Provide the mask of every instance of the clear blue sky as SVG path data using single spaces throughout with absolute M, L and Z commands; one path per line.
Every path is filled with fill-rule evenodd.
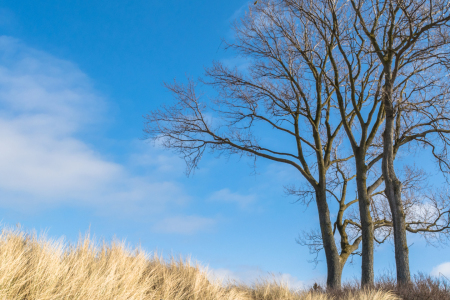
M 25 229 L 47 230 L 49 237 L 57 238 L 64 235 L 68 241 L 75 242 L 79 234 L 89 230 L 95 236 L 109 240 L 115 235 L 133 245 L 140 243 L 145 250 L 192 257 L 210 268 L 216 276 L 229 276 L 249 283 L 269 272 L 278 274 L 295 286 L 325 279 L 326 267 L 323 261 L 314 269 L 308 249 L 297 244 L 294 240 L 303 229 L 316 227 L 318 219 L 314 204 L 307 210 L 283 194 L 283 184 L 301 182 L 301 177 L 293 169 L 262 160 L 258 161 L 257 175 L 252 175 L 251 161 L 234 157 L 229 160 L 207 156 L 193 177 L 184 176 L 185 162 L 169 152 L 142 141 L 143 115 L 163 104 L 171 101 L 171 96 L 161 84 L 174 78 L 183 80 L 186 73 L 198 78 L 214 59 L 230 64 L 243 63 L 220 48 L 221 38 L 231 39 L 230 22 L 244 13 L 250 3 L 242 0 L 212 1 L 167 1 L 45 0 L 3 0 L 0 5 L 0 218 L 4 225 L 22 224 Z M 426 247 L 423 240 L 410 237 L 412 272 L 436 273 L 441 270 L 450 276 L 448 249 Z M 378 275 L 387 270 L 394 270 L 393 247 L 388 243 L 376 249 L 375 271 Z M 354 264 L 345 266 L 344 279 L 359 277 L 360 259 L 355 259 Z

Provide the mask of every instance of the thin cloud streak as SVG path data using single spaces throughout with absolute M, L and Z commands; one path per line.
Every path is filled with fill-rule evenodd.
M 234 193 L 232 192 L 227 188 L 214 192 L 208 199 L 209 201 L 214 202 L 236 203 L 241 209 L 246 209 L 250 207 L 253 203 L 255 203 L 257 198 L 256 195 L 251 194 L 249 195 L 242 195 L 238 193 Z
M 180 234 L 189 235 L 194 234 L 201 231 L 208 231 L 212 229 L 216 224 L 217 220 L 211 218 L 207 218 L 198 216 L 176 216 L 164 219 L 153 226 L 152 231 L 159 233 Z
M 258 267 L 246 266 L 241 266 L 235 271 L 224 268 L 220 268 L 216 269 L 210 268 L 207 269 L 207 275 L 209 280 L 213 282 L 219 282 L 223 284 L 232 283 L 232 282 L 243 283 L 247 285 L 251 285 L 264 282 L 264 280 L 268 280 L 270 283 L 275 281 L 280 284 L 285 284 L 291 289 L 295 290 L 299 290 L 303 289 L 308 285 L 302 281 L 288 273 L 280 273 L 276 274 L 265 272 Z

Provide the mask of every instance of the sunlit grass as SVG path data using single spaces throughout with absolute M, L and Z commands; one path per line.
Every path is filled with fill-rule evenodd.
M 156 255 L 150 256 L 139 248 L 129 249 L 121 242 L 95 244 L 88 235 L 80 238 L 76 245 L 69 245 L 62 240 L 54 241 L 42 236 L 38 237 L 35 233 L 28 234 L 18 229 L 4 228 L 0 236 L 0 300 L 106 300 L 111 299 L 141 300 L 262 300 L 312 300 L 343 299 L 342 296 L 331 296 L 323 293 L 291 290 L 286 283 L 270 280 L 264 280 L 251 286 L 238 283 L 224 284 L 220 281 L 209 281 L 206 269 L 187 260 L 173 258 L 167 262 Z M 390 292 L 374 291 L 359 291 L 346 293 L 345 299 L 370 299 L 375 300 L 396 299 Z

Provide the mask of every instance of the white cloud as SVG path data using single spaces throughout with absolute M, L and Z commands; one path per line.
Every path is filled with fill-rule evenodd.
M 95 153 L 80 141 L 70 137 L 60 138 L 53 137 L 44 131 L 37 135 L 28 134 L 17 129 L 12 122 L 0 120 L 0 139 L 7 142 L 0 144 L 0 187 L 6 189 L 26 192 L 44 197 L 61 196 L 67 193 L 73 194 L 80 190 L 80 186 L 85 191 L 94 189 L 108 181 L 120 175 L 120 165 L 100 160 Z
M 180 176 L 184 176 L 186 166 L 184 160 L 175 155 L 171 155 L 168 151 L 161 152 L 153 146 L 148 147 L 144 147 L 141 140 L 139 145 L 134 145 L 141 150 L 140 152 L 131 154 L 130 157 L 129 162 L 132 166 L 139 167 L 151 168 L 153 171 L 158 173 L 159 175 L 164 174 L 169 174 L 172 176 L 176 175 Z M 148 146 L 148 143 L 145 143 L 145 146 Z
M 153 231 L 161 233 L 189 234 L 193 234 L 200 231 L 210 230 L 216 223 L 217 221 L 211 218 L 208 218 L 196 216 L 177 216 L 175 217 L 171 217 L 164 219 L 153 226 Z
M 276 282 L 279 284 L 287 285 L 290 289 L 295 290 L 299 290 L 305 288 L 306 284 L 291 274 L 285 273 L 280 273 L 276 274 L 267 272 L 265 272 L 258 267 L 246 266 L 241 266 L 235 271 L 223 268 L 213 269 L 208 268 L 207 273 L 208 279 L 211 281 L 218 281 L 224 284 L 235 282 L 243 283 L 247 285 L 251 285 L 259 283 L 272 282 Z
M 0 41 L 0 102 L 2 106 L 2 115 L 23 131 L 30 133 L 40 132 L 41 127 L 33 127 L 33 125 L 43 126 L 53 135 L 58 135 L 72 133 L 84 126 L 103 121 L 98 119 L 105 108 L 105 100 L 93 90 L 89 78 L 84 74 L 72 63 L 55 58 L 47 54 L 25 46 L 20 41 L 7 37 L 1 36 Z
M 241 281 L 236 273 L 228 269 L 222 268 L 214 269 L 208 268 L 207 273 L 208 279 L 213 282 L 218 281 L 221 283 L 225 283 L 235 281 Z
M 406 221 L 411 222 L 419 220 L 424 221 L 438 218 L 439 211 L 426 199 L 421 203 L 417 203 L 408 208 L 406 216 Z
M 249 207 L 250 205 L 256 201 L 256 195 L 250 194 L 252 195 L 242 195 L 237 193 L 233 193 L 227 188 L 214 192 L 208 199 L 209 201 L 213 201 L 224 202 L 234 203 L 238 204 L 240 208 L 245 209 Z
M 44 205 L 54 205 L 64 203 L 97 207 L 102 213 L 139 214 L 159 213 L 165 209 L 169 203 L 179 206 L 187 202 L 189 198 L 178 183 L 168 180 L 158 179 L 156 182 L 152 176 L 135 176 L 123 165 L 107 159 L 100 153 L 78 137 L 85 132 L 93 133 L 105 124 L 107 106 L 106 101 L 92 86 L 90 79 L 73 64 L 28 47 L 18 40 L 8 37 L 0 36 L 0 141 L 0 190 L 2 194 L 0 205 L 31 211 Z M 167 160 L 159 158 L 153 164 L 154 173 L 171 167 Z
M 448 278 L 450 278 L 450 262 L 446 262 L 437 266 L 432 269 L 431 274 L 433 276 L 440 277 L 443 275 Z

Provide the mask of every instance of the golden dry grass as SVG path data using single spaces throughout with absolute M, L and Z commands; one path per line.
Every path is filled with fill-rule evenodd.
M 77 245 L 67 245 L 62 240 L 54 241 L 18 230 L 5 228 L 0 235 L 0 300 L 121 300 L 242 300 L 332 300 L 327 295 L 291 291 L 286 284 L 270 281 L 258 283 L 251 287 L 240 284 L 232 284 L 225 286 L 220 281 L 210 282 L 207 277 L 206 269 L 182 259 L 166 261 L 156 255 L 151 257 L 140 249 L 130 250 L 122 242 L 114 242 L 97 246 L 90 240 L 89 236 L 80 239 Z M 362 291 L 347 299 L 370 299 L 374 300 L 396 299 L 388 294 L 380 292 Z

